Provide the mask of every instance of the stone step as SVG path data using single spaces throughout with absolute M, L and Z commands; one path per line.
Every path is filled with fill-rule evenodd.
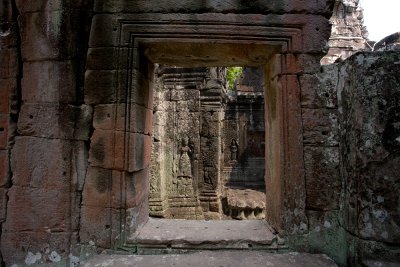
M 283 239 L 273 233 L 267 222 L 260 220 L 246 220 L 242 221 L 234 220 L 212 220 L 208 221 L 202 220 L 157 219 L 151 217 L 148 222 L 136 233 L 129 237 L 127 241 L 128 245 L 135 246 L 138 254 L 155 254 L 170 253 L 170 251 L 175 251 L 175 253 L 184 253 L 189 251 L 230 249 L 239 250 L 258 250 L 281 251 L 288 251 Z
M 81 262 L 81 266 L 88 267 L 103 266 L 124 267 L 129 266 L 140 267 L 163 266 L 185 267 L 189 266 L 194 267 L 212 267 L 219 266 L 242 267 L 244 266 L 249 267 L 268 266 L 277 267 L 301 267 L 305 266 L 310 267 L 336 267 L 337 265 L 329 258 L 325 255 L 321 254 L 317 254 L 299 253 L 293 252 L 281 254 L 274 253 L 270 253 L 263 251 L 245 251 L 204 251 L 187 254 L 149 255 L 99 255 L 85 261 Z

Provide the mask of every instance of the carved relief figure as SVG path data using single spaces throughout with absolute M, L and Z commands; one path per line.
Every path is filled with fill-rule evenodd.
M 182 146 L 180 150 L 179 165 L 179 172 L 178 176 L 183 177 L 192 177 L 191 164 L 190 154 L 193 152 L 189 146 L 189 141 L 187 136 L 186 138 L 186 136 L 182 138 Z
M 232 138 L 230 148 L 231 156 L 231 160 L 237 160 L 238 152 L 238 145 L 236 140 Z
M 205 166 L 203 170 L 204 171 L 204 175 L 203 179 L 205 188 L 209 189 L 213 189 L 214 187 L 214 182 L 216 178 L 216 175 L 214 167 Z

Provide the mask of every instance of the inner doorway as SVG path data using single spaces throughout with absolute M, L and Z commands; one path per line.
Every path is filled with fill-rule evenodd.
M 264 172 L 265 155 L 264 102 L 264 72 L 262 68 L 250 67 L 181 67 L 161 65 L 155 67 L 153 117 L 153 136 L 149 200 L 149 216 L 170 219 L 193 219 L 197 220 L 228 219 L 265 219 L 266 203 Z

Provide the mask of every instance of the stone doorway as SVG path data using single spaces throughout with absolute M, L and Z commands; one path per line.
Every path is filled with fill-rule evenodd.
M 241 68 L 213 67 L 182 67 L 159 65 L 155 68 L 153 115 L 153 140 L 150 173 L 149 216 L 173 219 L 264 219 L 266 201 L 264 175 L 265 152 L 264 107 L 264 72 L 262 68 L 250 67 Z M 233 80 L 231 72 L 235 70 L 244 71 Z M 227 77 L 231 77 L 229 83 Z
M 288 24 L 277 17 L 242 15 L 220 15 L 216 18 L 201 14 L 197 15 L 195 20 L 189 15 L 180 15 L 178 19 L 171 22 L 170 17 L 161 14 L 155 15 L 158 19 L 137 15 L 131 16 L 125 14 L 118 18 L 106 15 L 97 16 L 90 44 L 88 62 L 112 62 L 113 71 L 88 70 L 86 74 L 86 83 L 98 86 L 88 86 L 86 97 L 89 104 L 95 105 L 95 120 L 104 120 L 105 125 L 96 122 L 93 138 L 95 144 L 90 151 L 91 165 L 99 169 L 112 169 L 118 197 L 114 206 L 118 213 L 106 208 L 105 213 L 113 212 L 109 217 L 120 222 L 113 231 L 112 236 L 119 236 L 122 244 L 149 220 L 149 188 L 152 136 L 154 77 L 155 64 L 185 67 L 242 66 L 262 67 L 264 73 L 265 141 L 265 185 L 270 189 L 266 193 L 266 219 L 274 229 L 282 233 L 286 232 L 295 233 L 307 226 L 308 222 L 305 214 L 305 198 L 300 90 L 296 72 L 305 66 L 297 65 L 307 59 L 308 53 L 314 49 L 314 44 L 302 38 L 316 29 L 303 26 L 308 24 Z M 103 30 L 110 33 L 107 37 L 98 39 L 97 36 L 103 36 Z M 322 44 L 323 37 L 312 40 Z M 100 114 L 100 107 L 110 111 Z M 104 154 L 104 158 L 96 157 Z M 109 144 L 102 141 L 110 140 Z
M 153 126 L 153 146 L 160 146 L 163 139 L 169 140 L 169 146 L 163 151 L 168 152 L 161 157 L 158 153 L 153 153 L 153 160 L 166 160 L 153 165 L 150 160 L 149 190 L 150 200 L 149 207 L 150 215 L 153 211 L 157 217 L 163 217 L 167 219 L 149 219 L 146 224 L 128 238 L 127 243 L 135 245 L 139 254 L 156 253 L 170 249 L 186 251 L 204 249 L 254 248 L 271 250 L 286 249 L 284 242 L 276 234 L 265 220 L 265 211 L 256 207 L 252 210 L 230 204 L 242 194 L 242 200 L 246 198 L 245 194 L 253 195 L 257 192 L 265 190 L 265 172 L 261 173 L 262 180 L 241 180 L 241 174 L 236 172 L 249 170 L 247 161 L 252 160 L 253 168 L 260 160 L 258 156 L 264 156 L 265 150 L 256 152 L 254 145 L 246 135 L 253 132 L 252 139 L 265 137 L 265 130 L 262 134 L 254 129 L 259 128 L 264 129 L 264 125 L 255 125 L 249 114 L 245 115 L 239 111 L 240 101 L 227 109 L 222 106 L 228 106 L 221 90 L 223 82 L 223 68 L 212 66 L 238 66 L 237 60 L 244 65 L 260 68 L 261 77 L 261 94 L 265 95 L 269 76 L 268 63 L 280 47 L 270 45 L 219 43 L 195 43 L 189 42 L 165 42 L 143 42 L 138 50 L 143 56 L 141 69 L 147 73 L 144 77 L 150 77 L 148 90 L 152 92 L 148 95 L 153 96 L 153 125 L 159 123 L 158 128 Z M 170 107 L 168 101 L 160 101 L 156 94 L 160 83 L 157 79 L 159 73 L 173 73 L 160 66 L 174 64 L 185 71 L 206 72 L 204 86 L 198 91 L 179 83 L 180 92 L 169 89 L 166 99 L 176 100 L 173 106 L 179 110 L 180 114 L 158 112 L 160 107 L 167 111 Z M 168 166 L 172 171 L 170 179 L 155 179 L 157 171 L 151 167 L 162 168 L 163 164 Z M 222 216 L 240 219 L 260 218 L 251 224 L 246 221 L 221 221 Z M 224 234 L 216 238 L 215 229 L 225 229 Z M 228 143 L 224 138 L 224 128 L 229 127 Z M 244 52 L 246 56 L 238 60 L 234 56 Z M 173 131 L 167 132 L 168 124 L 172 124 Z M 158 235 L 157 231 L 161 233 L 172 233 L 169 235 Z M 264 105 L 264 97 L 257 102 Z M 194 233 L 202 233 L 202 240 Z M 248 110 L 254 104 L 246 103 Z M 236 236 L 237 231 L 243 233 L 241 237 Z M 257 231 L 265 233 L 261 238 Z M 253 128 L 243 131 L 241 127 Z M 163 115 L 166 123 L 161 123 Z M 264 121 L 266 114 L 261 114 Z M 232 131 L 239 132 L 233 136 Z M 173 218 L 187 219 L 182 221 Z M 262 192 L 262 198 L 267 196 Z M 230 146 L 236 146 L 236 150 Z

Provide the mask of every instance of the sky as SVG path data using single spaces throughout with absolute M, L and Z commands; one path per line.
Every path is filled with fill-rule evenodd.
M 360 4 L 364 11 L 364 25 L 366 26 L 369 33 L 369 39 L 373 41 L 379 41 L 385 37 L 391 34 L 396 32 L 400 32 L 400 0 L 360 0 Z

